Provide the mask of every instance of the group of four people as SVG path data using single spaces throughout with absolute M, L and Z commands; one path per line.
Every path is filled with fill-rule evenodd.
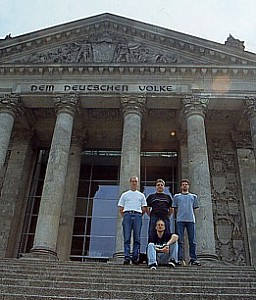
M 147 259 L 148 264 L 151 269 L 156 269 L 158 265 L 167 265 L 174 267 L 177 265 L 182 265 L 183 259 L 183 248 L 184 232 L 186 227 L 189 243 L 189 248 L 190 264 L 200 266 L 200 262 L 197 261 L 195 234 L 195 217 L 194 210 L 198 208 L 198 199 L 196 195 L 189 192 L 189 181 L 186 179 L 181 180 L 180 185 L 181 192 L 174 195 L 173 199 L 169 194 L 164 193 L 165 183 L 161 178 L 156 181 L 156 193 L 149 195 L 146 200 L 145 195 L 138 190 L 138 177 L 132 176 L 130 179 L 130 189 L 122 194 L 118 203 L 119 211 L 123 218 L 124 254 L 124 264 L 128 265 L 131 261 L 134 265 L 139 263 L 140 247 L 140 235 L 142 224 L 142 214 L 147 213 L 150 218 L 148 232 Z M 175 213 L 176 225 L 176 232 L 171 232 L 170 216 Z M 130 254 L 131 234 L 133 231 L 133 248 L 132 255 Z

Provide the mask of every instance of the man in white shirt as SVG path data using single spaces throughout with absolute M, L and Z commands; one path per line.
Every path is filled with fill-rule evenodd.
M 140 237 L 142 222 L 142 215 L 145 213 L 147 205 L 145 195 L 137 190 L 138 186 L 138 177 L 132 176 L 130 179 L 130 189 L 122 194 L 119 200 L 118 205 L 120 214 L 123 216 L 123 220 L 122 225 L 123 225 L 124 247 L 124 264 L 129 265 L 131 260 L 133 264 L 138 264 L 138 259 L 140 248 Z M 133 246 L 132 257 L 130 257 L 130 252 L 131 234 L 133 230 Z

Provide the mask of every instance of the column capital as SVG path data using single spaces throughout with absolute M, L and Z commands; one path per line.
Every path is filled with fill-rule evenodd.
M 79 113 L 80 109 L 79 95 L 77 94 L 58 94 L 54 96 L 54 103 L 55 105 L 57 110 L 57 114 L 63 112 L 64 112 L 71 114 L 74 118 L 74 114 Z
M 11 93 L 9 94 L 4 94 L 0 95 L 0 112 L 3 112 L 11 114 L 14 117 L 21 115 L 22 115 L 23 111 L 23 108 L 21 102 L 20 96 L 19 94 Z
M 246 114 L 249 118 L 250 119 L 256 116 L 256 96 L 246 96 L 245 98 Z
M 205 94 L 197 93 L 196 94 L 184 95 L 182 99 L 183 108 L 184 114 L 188 116 L 194 114 L 198 114 L 202 116 L 202 117 L 206 117 L 205 116 L 209 102 L 209 100 L 210 96 Z
M 142 116 L 142 114 L 145 110 L 146 99 L 146 95 L 140 95 L 135 94 L 131 95 L 122 95 L 120 100 L 122 112 L 124 116 L 125 115 L 129 113 L 134 113 L 139 115 Z

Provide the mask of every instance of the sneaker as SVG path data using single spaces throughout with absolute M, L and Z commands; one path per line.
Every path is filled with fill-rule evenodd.
M 130 260 L 126 259 L 128 260 L 124 260 L 123 264 L 126 265 L 130 265 Z
M 157 268 L 156 264 L 153 264 L 149 266 L 150 268 L 150 270 L 156 270 L 157 269 L 156 266 Z
M 201 266 L 201 263 L 199 261 L 195 260 L 190 260 L 189 265 L 194 266 Z
M 172 268 L 175 268 L 176 266 L 176 264 L 174 260 L 171 260 L 168 262 L 168 266 Z
M 137 265 L 139 264 L 139 261 L 137 260 L 132 260 L 132 264 Z

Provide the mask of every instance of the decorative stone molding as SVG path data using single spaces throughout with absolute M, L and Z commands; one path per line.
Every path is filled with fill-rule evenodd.
M 56 94 L 58 95 L 54 95 L 54 102 L 57 109 L 57 113 L 64 112 L 71 114 L 73 116 L 80 111 L 80 107 L 79 96 L 76 94 Z
M 20 96 L 21 95 L 15 94 L 3 94 L 5 95 L 0 95 L 0 112 L 4 112 L 9 113 L 14 117 L 15 117 L 19 116 L 23 114 L 24 110 L 21 103 Z
M 125 115 L 129 113 L 134 113 L 139 115 L 142 116 L 142 115 L 145 110 L 146 100 L 146 96 L 144 95 L 122 95 L 120 101 L 123 115 Z
M 246 112 L 247 115 L 250 119 L 256 116 L 256 96 L 252 96 L 250 97 L 246 96 L 245 98 Z
M 199 94 L 185 95 L 182 100 L 183 106 L 184 114 L 188 116 L 193 114 L 197 114 L 202 116 L 205 117 L 205 116 L 209 102 L 209 97 L 208 95 L 204 95 L 200 93 Z
M 214 76 L 225 75 L 227 76 L 249 78 L 256 75 L 256 70 L 255 66 L 231 66 L 207 65 L 203 65 L 199 63 L 182 65 L 178 64 L 172 65 L 174 64 L 158 64 L 153 67 L 149 64 L 144 65 L 133 63 L 120 65 L 120 63 L 109 64 L 107 62 L 99 66 L 95 63 L 88 64 L 87 66 L 75 63 L 71 64 L 51 64 L 45 65 L 25 64 L 21 66 L 15 66 L 15 64 L 10 65 L 6 64 L 0 67 L 0 75 L 47 75 L 82 74 L 92 75 L 104 74 L 106 75 L 121 74 L 152 75 L 153 74 L 165 75 L 176 74 L 193 76 L 198 75 L 207 75 Z

